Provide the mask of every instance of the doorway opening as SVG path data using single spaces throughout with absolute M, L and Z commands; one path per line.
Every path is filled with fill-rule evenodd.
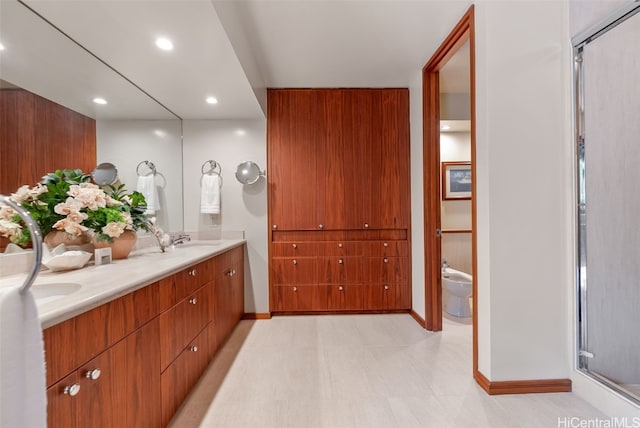
M 473 349 L 473 370 L 475 378 L 477 371 L 477 289 L 476 221 L 475 116 L 475 55 L 474 8 L 472 5 L 424 67 L 422 72 L 423 94 L 423 147 L 425 254 L 425 329 L 433 331 L 441 331 L 443 312 L 442 296 L 443 236 L 457 236 L 458 240 L 465 235 L 471 244 L 469 265 L 462 268 L 471 270 L 471 302 Z M 441 128 L 447 125 L 441 112 L 446 115 L 450 114 L 443 102 L 447 104 L 466 103 L 468 118 L 468 159 L 458 159 L 453 163 L 451 156 L 464 156 L 456 153 L 441 153 Z M 467 66 L 462 85 L 468 88 L 468 94 L 455 94 L 449 86 L 449 92 L 443 94 L 443 89 L 450 84 L 445 80 L 441 81 L 441 73 L 458 69 L 464 61 Z M 470 207 L 470 217 L 467 224 L 455 224 L 452 219 L 446 219 L 443 228 L 443 201 L 454 202 L 460 206 L 450 207 L 449 212 L 461 208 L 465 200 Z M 464 186 L 451 188 L 451 178 L 459 176 L 464 180 Z M 467 183 L 470 174 L 471 184 Z M 441 160 L 449 161 L 443 164 Z

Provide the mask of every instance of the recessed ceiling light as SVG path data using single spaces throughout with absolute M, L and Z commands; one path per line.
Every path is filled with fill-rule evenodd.
M 6 50 L 5 49 L 5 48 L 3 44 L 1 42 L 0 45 L 0 51 Z
M 447 130 L 451 129 L 451 126 L 447 125 L 442 125 L 440 129 L 443 130 Z
M 152 132 L 158 137 L 163 138 L 167 135 L 167 132 L 161 129 L 157 129 Z
M 162 37 L 160 37 L 156 39 L 156 46 L 161 49 L 167 51 L 169 51 L 173 49 L 173 44 L 169 39 Z
M 107 104 L 107 101 L 105 99 L 98 97 L 93 99 L 93 102 L 97 104 L 101 104 L 102 105 Z
M 217 104 L 218 102 L 217 98 L 211 96 L 206 98 L 206 102 L 210 104 Z
M 242 136 L 246 135 L 246 131 L 243 129 L 237 129 L 235 132 L 236 135 L 241 136 Z

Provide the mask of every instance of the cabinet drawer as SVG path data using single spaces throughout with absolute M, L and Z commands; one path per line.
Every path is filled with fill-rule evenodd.
M 331 285 L 327 287 L 327 306 L 328 310 L 359 310 L 363 309 L 363 287 L 359 284 L 345 284 L 343 285 Z
M 271 311 L 285 311 L 289 312 L 304 311 L 315 311 L 327 309 L 327 294 L 328 286 L 308 285 L 280 285 L 272 287 L 271 306 Z
M 274 284 L 316 284 L 316 257 L 299 257 L 297 258 L 273 258 L 271 267 L 273 275 Z
M 411 306 L 411 297 L 409 288 L 407 284 L 389 283 L 391 284 L 367 284 L 363 285 L 363 289 L 364 309 L 369 310 L 392 310 L 409 309 Z
M 329 256 L 359 256 L 361 253 L 361 247 L 359 242 L 355 241 L 330 241 L 318 243 L 318 255 Z
M 209 321 L 211 300 L 211 287 L 207 285 L 201 288 L 197 291 L 180 302 L 174 307 L 160 315 L 159 320 L 160 324 L 161 362 L 161 370 L 165 369 L 178 355 L 184 348 Z
M 168 309 L 205 284 L 213 280 L 214 259 L 210 259 L 192 266 L 160 281 L 159 287 L 160 295 L 160 310 L 163 311 Z
M 278 243 L 273 243 L 271 249 L 273 257 L 291 257 L 314 256 L 317 254 L 317 247 L 315 242 L 276 242 Z
M 362 252 L 364 256 L 388 256 L 390 257 L 409 256 L 409 242 L 405 240 L 386 240 L 384 241 L 371 241 L 362 243 Z
M 167 426 L 175 413 L 188 394 L 191 388 L 197 381 L 208 364 L 208 332 L 205 327 L 198 336 L 185 347 L 173 363 L 162 373 L 161 380 L 162 426 Z
M 331 257 L 319 257 L 317 260 L 317 282 L 320 284 L 356 284 L 360 282 L 360 269 L 361 259 L 358 257 L 353 257 L 333 256 Z
M 404 257 L 364 257 L 362 283 L 402 283 L 406 282 L 408 275 L 408 258 Z

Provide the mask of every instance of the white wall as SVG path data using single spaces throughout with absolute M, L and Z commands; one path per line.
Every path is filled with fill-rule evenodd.
M 146 160 L 153 162 L 157 168 L 156 181 L 160 203 L 160 209 L 155 215 L 160 226 L 167 232 L 180 232 L 183 227 L 182 192 L 182 155 L 181 124 L 179 120 L 99 120 L 96 123 L 97 147 L 97 157 L 98 163 L 109 162 L 117 166 L 119 179 L 129 191 L 136 190 L 138 177 L 135 169 L 139 163 Z M 148 169 L 141 167 L 141 173 L 149 172 Z
M 422 74 L 419 69 L 412 79 L 410 87 L 410 140 L 411 196 L 411 225 L 412 265 L 412 309 L 424 319 L 425 315 L 425 275 L 424 262 L 425 258 L 424 249 L 424 209 L 423 186 L 423 152 L 422 105 Z
M 244 186 L 235 179 L 235 172 L 238 164 L 247 160 L 255 161 L 262 169 L 266 168 L 266 120 L 184 120 L 183 125 L 183 141 L 184 207 L 185 231 L 192 233 L 198 232 L 207 237 L 219 238 L 221 231 L 244 230 L 247 243 L 247 268 L 245 268 L 245 312 L 265 313 L 269 311 L 267 262 L 268 258 L 267 239 L 267 191 L 265 179 L 260 179 L 258 183 L 250 186 Z M 208 160 L 215 160 L 221 165 L 223 181 L 220 215 L 199 214 L 201 165 Z
M 477 195 L 479 370 L 492 381 L 567 378 L 570 374 L 567 344 L 570 339 L 566 330 L 558 327 L 568 323 L 568 268 L 567 247 L 573 244 L 565 222 L 571 211 L 571 171 L 570 96 L 570 52 L 568 44 L 568 6 L 566 2 L 480 0 L 476 4 L 476 72 L 477 144 L 476 151 Z

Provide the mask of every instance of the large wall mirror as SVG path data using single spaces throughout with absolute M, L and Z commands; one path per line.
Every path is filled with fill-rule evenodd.
M 640 229 L 638 225 L 640 198 L 636 168 L 640 162 L 640 146 L 637 139 L 640 134 L 640 97 L 637 81 L 640 70 L 640 6 L 637 2 L 626 6 L 599 24 L 574 38 L 576 101 L 577 179 L 578 211 L 577 215 L 579 252 L 577 271 L 578 340 L 579 345 L 577 359 L 578 369 L 635 403 L 640 405 L 640 336 L 636 332 L 640 326 L 640 265 L 637 260 L 640 244 Z
M 96 145 L 97 163 L 112 163 L 117 167 L 119 179 L 131 190 L 136 190 L 140 174 L 145 175 L 152 172 L 138 165 L 147 161 L 155 165 L 155 177 L 160 209 L 156 213 L 157 221 L 162 228 L 170 232 L 183 230 L 182 157 L 182 120 L 115 70 L 82 47 L 82 40 L 73 41 L 55 27 L 22 3 L 15 0 L 0 0 L 0 88 L 21 88 L 96 120 Z M 104 98 L 108 104 L 95 104 L 94 98 Z

